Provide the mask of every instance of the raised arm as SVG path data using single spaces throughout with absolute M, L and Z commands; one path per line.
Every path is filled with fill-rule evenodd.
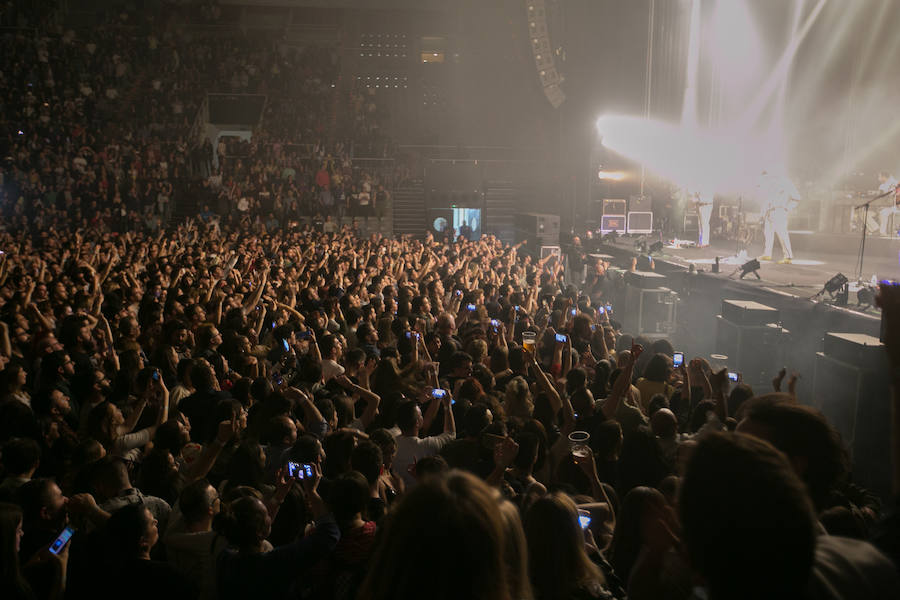
M 547 375 L 536 362 L 536 355 L 533 353 L 525 353 L 527 363 L 540 388 L 548 395 L 553 416 L 557 414 L 562 406 L 562 400 L 559 393 L 554 386 Z
M 603 403 L 602 410 L 607 419 L 612 419 L 616 413 L 620 403 L 625 395 L 630 389 L 634 366 L 635 362 L 643 351 L 643 347 L 638 344 L 633 344 L 631 350 L 630 355 L 623 370 L 618 377 L 615 382 L 607 400 Z

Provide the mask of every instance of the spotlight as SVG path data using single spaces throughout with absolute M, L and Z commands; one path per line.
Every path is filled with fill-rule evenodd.
M 836 304 L 842 306 L 846 306 L 848 298 L 849 292 L 848 278 L 840 272 L 827 280 L 820 291 L 812 297 L 813 299 L 821 297 L 826 292 L 834 299 Z M 837 292 L 837 297 L 834 296 Z
M 823 287 L 823 291 L 827 292 L 832 295 L 843 288 L 844 285 L 848 283 L 848 278 L 841 273 L 838 273 L 826 282 Z
M 860 287 L 857 291 L 858 306 L 867 308 L 874 305 L 875 297 L 875 293 L 871 287 Z
M 664 246 L 664 245 L 662 241 L 657 241 L 650 245 L 649 250 L 649 254 L 657 253 L 661 252 Z
M 760 269 L 761 265 L 758 259 L 755 258 L 741 265 L 740 269 L 741 273 L 739 279 L 743 279 L 746 275 L 751 274 L 755 275 L 757 279 L 761 279 L 758 270 Z

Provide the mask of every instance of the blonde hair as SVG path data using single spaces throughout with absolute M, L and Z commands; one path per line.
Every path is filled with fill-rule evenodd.
M 503 404 L 505 412 L 508 416 L 526 419 L 531 418 L 533 412 L 534 406 L 528 384 L 522 376 L 517 376 L 508 382 L 505 391 Z

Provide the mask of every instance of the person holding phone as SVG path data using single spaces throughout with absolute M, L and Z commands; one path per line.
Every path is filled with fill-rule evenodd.
M 397 407 L 397 423 L 402 434 L 397 437 L 397 452 L 393 462 L 398 468 L 398 472 L 408 488 L 415 485 L 416 481 L 414 472 L 415 464 L 419 459 L 436 454 L 456 437 L 456 426 L 452 408 L 453 397 L 449 391 L 441 389 L 432 389 L 426 393 L 424 401 L 429 403 L 427 414 L 423 417 L 422 410 L 416 401 L 408 401 Z M 420 438 L 419 434 L 426 420 L 431 421 L 439 409 L 443 409 L 444 426 L 441 435 Z
M 606 598 L 613 597 L 609 592 L 622 590 L 609 589 L 610 583 L 592 559 L 590 552 L 601 558 L 590 530 L 581 528 L 577 506 L 569 496 L 560 492 L 555 492 L 542 497 L 531 504 L 524 517 L 524 528 L 528 549 L 530 578 L 537 598 Z M 624 597 L 623 593 L 614 597 Z
M 96 439 L 101 442 L 110 454 L 131 460 L 139 458 L 142 448 L 152 440 L 158 426 L 168 420 L 169 402 L 168 390 L 157 369 L 146 369 L 138 376 L 138 385 L 143 384 L 144 392 L 136 406 L 127 419 L 116 405 L 108 401 L 104 401 L 90 411 L 88 418 L 88 432 Z M 144 410 L 151 401 L 156 411 L 155 424 L 136 431 L 134 431 Z
M 256 497 L 250 496 L 240 498 L 222 508 L 216 526 L 225 536 L 229 545 L 218 560 L 216 577 L 218 597 L 222 600 L 246 600 L 250 598 L 285 598 L 294 583 L 330 553 L 340 540 L 340 530 L 329 508 L 319 494 L 318 489 L 322 476 L 317 464 L 313 464 L 313 476 L 303 479 L 301 483 L 314 520 L 312 533 L 289 544 L 277 547 L 268 552 L 263 552 L 264 544 L 271 532 L 273 518 L 265 503 Z
M 669 401 L 675 389 L 670 383 L 673 371 L 673 361 L 667 354 L 657 353 L 651 357 L 644 370 L 644 376 L 638 379 L 635 385 L 639 391 L 641 406 L 645 414 L 647 414 L 650 400 L 655 394 L 661 394 Z
M 23 512 L 21 507 L 13 503 L 0 502 L 0 557 L 3 557 L 3 566 L 0 572 L 0 597 L 9 598 L 62 597 L 65 591 L 65 577 L 67 569 L 71 528 L 64 528 L 60 535 L 35 554 L 22 553 L 23 523 Z

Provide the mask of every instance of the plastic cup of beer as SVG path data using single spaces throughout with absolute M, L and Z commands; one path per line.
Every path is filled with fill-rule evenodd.
M 588 432 L 582 431 L 572 431 L 568 437 L 570 449 L 573 456 L 578 459 L 583 459 L 587 457 L 591 451 L 589 445 L 590 436 Z
M 523 344 L 523 349 L 530 354 L 534 354 L 536 346 L 536 333 L 532 332 L 522 332 Z

